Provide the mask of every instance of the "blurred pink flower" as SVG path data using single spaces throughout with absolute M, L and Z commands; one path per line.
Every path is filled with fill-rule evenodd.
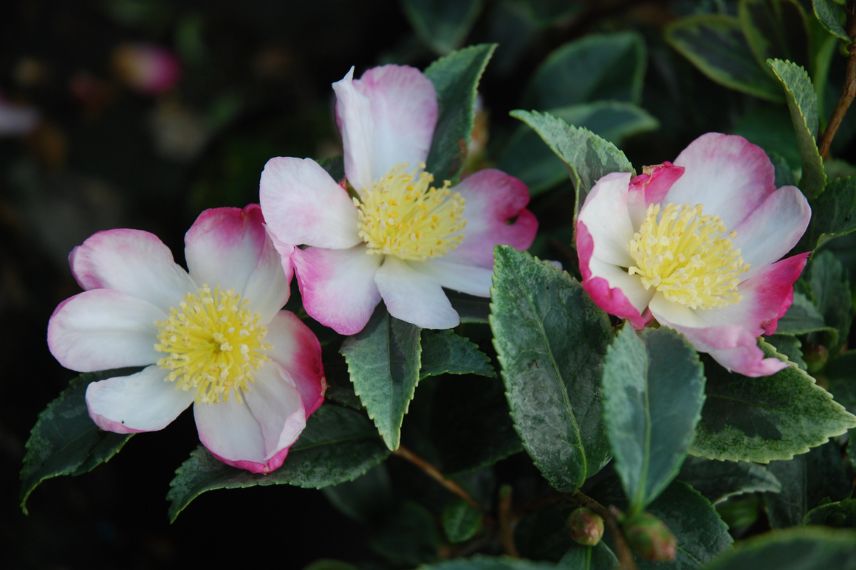
M 158 94 L 171 90 L 181 77 L 181 66 L 179 60 L 171 51 L 155 45 L 142 43 L 138 44 L 123 44 L 116 48 L 113 54 L 113 62 L 114 68 L 122 81 L 131 88 L 145 94 Z

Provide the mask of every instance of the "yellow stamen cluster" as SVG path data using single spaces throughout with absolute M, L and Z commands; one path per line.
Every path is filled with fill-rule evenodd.
M 415 176 L 407 171 L 406 165 L 399 165 L 394 167 L 371 188 L 364 192 L 360 199 L 353 199 L 358 210 L 359 235 L 366 244 L 369 253 L 392 255 L 404 260 L 424 260 L 444 255 L 455 249 L 463 240 L 463 231 L 466 225 L 464 214 L 465 200 L 461 195 L 449 189 L 450 184 L 447 180 L 440 188 L 432 187 L 433 175 L 422 171 Z
M 166 355 L 156 363 L 169 372 L 167 379 L 185 391 L 196 390 L 196 402 L 215 403 L 228 401 L 230 396 L 244 390 L 254 381 L 256 372 L 268 358 L 266 353 L 271 347 L 265 340 L 268 330 L 259 323 L 260 316 L 249 309 L 248 302 L 232 290 L 211 289 L 206 285 L 193 293 L 188 293 L 178 306 L 171 308 L 168 319 L 156 323 L 158 334 L 154 349 Z
M 632 275 L 638 275 L 646 289 L 654 288 L 667 299 L 694 309 L 709 309 L 737 303 L 741 298 L 737 288 L 743 275 L 749 268 L 733 243 L 734 233 L 727 234 L 723 221 L 717 215 L 703 215 L 701 204 L 695 206 L 670 204 L 661 209 L 659 203 L 648 207 L 644 221 L 631 240 L 630 252 L 635 264 L 627 270 Z

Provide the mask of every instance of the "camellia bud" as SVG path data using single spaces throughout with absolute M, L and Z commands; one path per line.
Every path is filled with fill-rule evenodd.
M 594 546 L 599 543 L 604 533 L 604 521 L 602 517 L 588 508 L 580 507 L 573 511 L 569 516 L 568 523 L 571 538 L 577 543 L 586 546 Z
M 675 537 L 663 522 L 649 513 L 643 512 L 623 518 L 621 523 L 624 534 L 633 551 L 643 559 L 651 561 L 675 561 L 677 541 Z

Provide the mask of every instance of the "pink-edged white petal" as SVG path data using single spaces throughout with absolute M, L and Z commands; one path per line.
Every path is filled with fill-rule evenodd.
M 582 286 L 601 309 L 620 318 L 629 320 L 635 328 L 642 329 L 650 319 L 650 315 L 645 310 L 654 292 L 646 290 L 638 278 L 629 274 L 623 269 L 592 258 L 594 246 L 593 241 L 585 223 L 577 222 L 576 243 L 580 270 L 583 278 Z
M 364 245 L 345 250 L 309 248 L 295 250 L 292 257 L 304 307 L 308 314 L 317 321 L 343 335 L 355 334 L 364 328 L 381 298 L 374 278 L 383 257 L 368 254 Z
M 628 267 L 633 264 L 629 250 L 629 246 L 635 231 L 628 208 L 630 173 L 613 173 L 600 178 L 590 192 L 579 213 L 578 222 L 584 224 L 592 240 L 592 258 L 617 266 Z
M 195 286 L 185 270 L 176 264 L 170 250 L 155 235 L 145 231 L 130 229 L 116 229 L 98 232 L 73 249 L 69 257 L 71 269 L 79 285 L 85 290 L 102 288 L 113 289 L 140 298 L 165 309 L 177 304 L 186 293 L 194 290 Z
M 207 449 L 220 460 L 232 466 L 256 473 L 268 473 L 281 467 L 289 449 L 305 427 L 306 417 L 302 400 L 298 391 L 283 375 L 278 366 L 272 362 L 265 365 L 258 371 L 255 382 L 241 395 L 235 395 L 226 402 L 211 404 L 195 403 L 194 415 L 200 440 Z
M 697 311 L 699 318 L 705 323 L 712 325 L 734 324 L 747 329 L 755 336 L 763 334 L 770 335 L 775 333 L 778 321 L 792 304 L 793 298 L 793 285 L 804 269 L 809 253 L 803 253 L 785 259 L 765 267 L 753 277 L 741 283 L 738 289 L 742 299 L 737 303 L 721 308 Z
M 55 310 L 49 321 L 47 337 L 50 353 L 66 368 L 80 372 L 89 372 L 116 368 L 147 365 L 156 362 L 161 355 L 154 349 L 157 333 L 156 322 L 166 318 L 166 314 L 153 304 L 125 293 L 109 289 L 95 289 L 80 293 L 62 302 Z
M 269 159 L 263 170 L 260 183 L 260 203 L 269 231 L 280 243 L 338 249 L 349 248 L 359 243 L 357 209 L 347 192 L 314 160 L 283 157 Z
M 699 137 L 680 153 L 674 164 L 685 169 L 684 173 L 669 189 L 663 202 L 690 205 L 702 204 L 704 214 L 720 216 L 727 228 L 734 228 L 764 202 L 769 194 L 775 191 L 775 179 L 773 166 L 765 152 L 741 136 L 716 133 L 708 133 Z
M 260 314 L 263 323 L 273 317 L 282 307 L 288 299 L 289 289 L 283 270 L 281 258 L 265 231 L 261 208 L 254 204 L 243 208 L 215 208 L 206 210 L 198 217 L 185 236 L 185 253 L 190 274 L 197 284 L 234 290 L 249 302 L 251 308 Z
M 394 166 L 402 163 L 416 169 L 427 158 L 438 116 L 438 106 L 436 92 L 430 80 L 417 69 L 407 66 L 385 65 L 367 70 L 359 80 L 353 80 L 353 69 L 341 80 L 332 84 L 337 98 L 336 112 L 343 139 L 346 175 L 350 183 L 359 191 L 368 188 Z
M 811 210 L 806 198 L 796 187 L 786 186 L 774 192 L 734 230 L 736 234 L 734 244 L 739 249 L 744 260 L 750 267 L 746 279 L 764 271 L 769 264 L 781 258 L 794 247 L 807 229 L 811 215 Z
M 387 256 L 383 264 L 378 270 L 375 276 L 377 287 L 389 313 L 396 318 L 427 329 L 446 329 L 455 327 L 460 323 L 459 315 L 452 307 L 440 284 L 431 277 L 420 272 L 405 262 L 393 257 Z
M 648 207 L 652 204 L 660 203 L 665 197 L 672 186 L 683 174 L 685 169 L 680 166 L 676 166 L 668 161 L 658 165 L 645 167 L 643 173 L 632 178 L 629 185 L 628 207 L 633 225 L 638 228 L 642 223 Z
M 128 376 L 111 378 L 91 383 L 87 387 L 85 398 L 89 415 L 99 428 L 103 430 L 122 434 L 162 430 L 193 402 L 193 393 L 178 389 L 174 384 L 166 380 L 167 371 L 155 366 L 150 366 L 139 372 Z
M 534 240 L 538 225 L 537 220 L 532 212 L 526 209 L 530 197 L 526 185 L 518 179 L 496 169 L 485 169 L 468 176 L 451 189 L 461 194 L 465 201 L 464 218 L 466 222 L 463 242 L 447 256 L 449 259 L 492 268 L 494 247 L 499 244 L 509 245 L 520 250 L 527 250 Z
M 445 288 L 480 297 L 489 297 L 492 277 L 492 268 L 470 265 L 450 261 L 448 257 L 419 262 L 409 262 L 410 267 L 429 277 Z
M 321 347 L 317 338 L 307 326 L 295 315 L 288 311 L 280 311 L 267 326 L 268 332 L 266 340 L 272 346 L 268 356 L 278 364 L 295 386 L 301 397 L 307 418 L 323 403 L 326 384 L 321 357 Z

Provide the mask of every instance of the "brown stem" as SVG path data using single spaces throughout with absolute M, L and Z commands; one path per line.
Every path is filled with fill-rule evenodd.
M 830 118 L 829 123 L 821 138 L 820 147 L 820 153 L 823 158 L 827 158 L 833 140 L 846 114 L 856 95 L 856 3 L 852 2 L 848 4 L 848 27 L 847 32 L 851 40 L 849 47 L 849 56 L 846 67 L 845 79 L 842 93 Z
M 505 554 L 511 557 L 517 558 L 521 557 L 514 540 L 514 517 L 512 513 L 512 490 L 510 486 L 506 485 L 500 489 L 498 507 L 498 511 L 500 540 Z
M 403 446 L 401 446 L 392 453 L 409 462 L 419 468 L 427 475 L 451 492 L 459 497 L 476 510 L 482 513 L 482 508 L 480 504 L 461 487 L 456 483 L 447 477 L 430 463 Z
M 634 560 L 632 552 L 619 526 L 616 514 L 613 510 L 607 508 L 594 499 L 586 495 L 580 491 L 575 491 L 572 498 L 580 504 L 590 509 L 602 517 L 605 521 L 614 538 L 621 570 L 638 570 Z

